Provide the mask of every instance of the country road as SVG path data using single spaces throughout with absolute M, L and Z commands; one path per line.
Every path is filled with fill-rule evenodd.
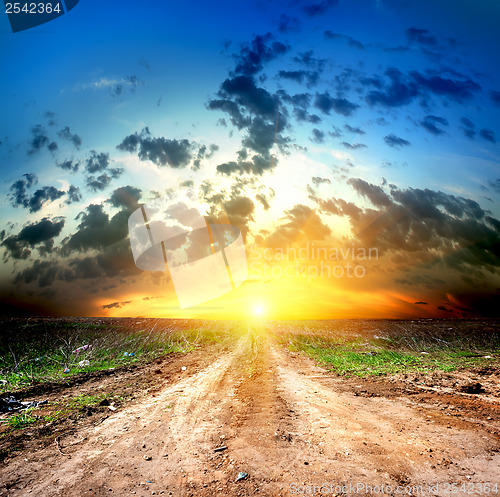
M 436 409 L 419 407 L 410 396 L 360 396 L 352 382 L 348 389 L 341 378 L 330 374 L 302 355 L 290 352 L 268 338 L 249 334 L 237 340 L 229 351 L 219 354 L 192 353 L 167 362 L 158 373 L 158 388 L 115 412 L 95 426 L 86 426 L 68 436 L 61 436 L 60 447 L 53 444 L 42 449 L 12 458 L 0 471 L 0 495 L 19 496 L 138 496 L 161 495 L 186 496 L 388 495 L 452 495 L 451 483 L 466 492 L 458 495 L 487 495 L 477 484 L 497 485 L 500 496 L 500 438 L 477 423 L 445 415 Z M 236 481 L 239 472 L 248 474 L 244 479 Z

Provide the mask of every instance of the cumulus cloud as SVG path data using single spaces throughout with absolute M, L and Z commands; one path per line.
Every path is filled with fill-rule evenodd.
M 38 124 L 31 128 L 32 138 L 29 145 L 27 152 L 28 155 L 32 155 L 40 151 L 40 150 L 51 143 L 45 129 L 42 125 Z
M 409 146 L 411 143 L 407 140 L 397 136 L 393 134 L 391 134 L 384 137 L 384 140 L 387 145 L 394 148 Z
M 468 138 L 473 139 L 475 139 L 474 138 L 476 134 L 476 127 L 474 123 L 470 119 L 466 117 L 462 117 L 460 121 L 462 125 L 461 128 L 463 132 Z
M 66 203 L 69 204 L 76 203 L 82 200 L 82 196 L 79 188 L 73 185 L 70 185 L 67 194 L 68 199 L 67 197 Z
M 309 206 L 298 204 L 285 212 L 284 222 L 265 238 L 264 244 L 270 247 L 283 248 L 290 246 L 294 242 L 323 240 L 331 234 L 331 230 L 321 219 L 317 212 Z
M 79 149 L 82 143 L 80 136 L 76 134 L 72 134 L 69 127 L 67 126 L 58 132 L 58 136 L 62 139 L 63 139 L 70 141 L 75 147 L 75 148 Z
M 40 210 L 46 204 L 56 200 L 63 196 L 65 192 L 57 189 L 52 186 L 45 186 L 36 190 L 32 195 L 27 191 L 38 182 L 36 175 L 32 174 L 24 174 L 22 179 L 18 180 L 11 185 L 8 197 L 13 207 L 23 207 L 28 209 L 32 213 Z
M 466 100 L 470 98 L 481 90 L 481 85 L 470 79 L 455 79 L 445 78 L 432 72 L 426 76 L 423 75 L 417 71 L 411 71 L 410 75 L 422 88 L 427 90 L 436 95 L 445 96 L 457 101 Z
M 315 128 L 313 128 L 312 133 L 313 134 L 312 141 L 319 144 L 324 143 L 325 139 L 325 132 L 322 131 L 322 130 Z
M 121 308 L 126 305 L 132 303 L 132 301 L 123 301 L 119 302 L 115 302 L 108 304 L 102 305 L 101 308 L 104 309 Z
M 66 160 L 61 163 L 56 163 L 56 166 L 61 168 L 61 169 L 73 172 L 77 172 L 78 171 L 80 166 L 80 162 L 78 161 L 70 160 Z
M 138 157 L 142 161 L 150 160 L 158 166 L 169 166 L 173 168 L 183 168 L 187 166 L 192 158 L 192 153 L 193 145 L 186 139 L 176 140 L 178 139 L 170 139 L 163 137 L 153 137 L 146 126 L 140 134 L 136 133 L 128 136 L 116 147 L 120 150 L 132 153 L 137 152 Z
M 289 50 L 288 46 L 279 41 L 275 40 L 271 32 L 264 35 L 258 35 L 249 43 L 243 44 L 239 53 L 235 56 L 236 62 L 235 73 L 250 76 L 260 72 L 263 68 L 264 63 L 268 62 L 285 53 Z
M 332 8 L 338 6 L 338 0 L 322 0 L 314 2 L 306 1 L 304 6 L 303 4 L 302 11 L 309 17 L 314 17 L 322 15 Z
M 78 226 L 78 230 L 63 241 L 63 253 L 66 255 L 72 252 L 84 252 L 95 249 L 100 249 L 117 243 L 124 240 L 128 237 L 128 218 L 131 213 L 127 210 L 120 211 L 110 218 L 104 210 L 103 206 L 99 204 L 92 204 L 87 207 L 85 211 L 80 213 L 77 218 L 81 221 Z
M 127 186 L 121 187 L 115 190 L 108 201 L 110 204 L 117 208 L 123 208 L 131 210 L 134 210 L 138 207 L 141 196 L 141 189 L 128 185 Z
M 474 200 L 433 190 L 412 188 L 400 189 L 393 185 L 389 185 L 389 193 L 379 186 L 371 184 L 359 178 L 355 178 L 347 181 L 357 192 L 368 200 L 374 207 L 362 208 L 343 199 L 334 197 L 324 200 L 313 196 L 322 212 L 348 218 L 351 224 L 354 236 L 365 246 L 376 246 L 381 254 L 386 251 L 402 254 L 413 254 L 409 263 L 413 268 L 415 259 L 427 260 L 431 269 L 433 264 L 443 264 L 448 268 L 458 271 L 478 284 L 483 278 L 481 271 L 497 271 L 500 264 L 500 221 L 492 217 Z
M 332 32 L 331 30 L 325 30 L 324 35 L 325 39 L 330 40 L 345 40 L 349 46 L 351 46 L 360 50 L 365 50 L 364 44 L 348 35 L 341 34 Z
M 345 148 L 352 150 L 354 150 L 367 147 L 367 145 L 360 143 L 350 144 L 352 143 L 346 142 L 345 141 L 341 143 Z
M 54 238 L 60 234 L 64 226 L 65 222 L 63 218 L 57 218 L 53 220 L 44 217 L 41 221 L 26 226 L 17 234 L 4 239 L 1 245 L 6 248 L 6 255 L 18 259 L 25 259 L 29 257 L 31 252 L 28 248 L 44 243 L 46 252 L 51 252 L 53 247 Z
M 500 91 L 491 91 L 490 94 L 491 100 L 495 103 L 499 105 L 500 105 Z
M 372 105 L 380 105 L 386 107 L 398 107 L 410 104 L 417 97 L 425 97 L 429 95 L 443 96 L 455 101 L 461 102 L 471 98 L 481 90 L 481 86 L 476 82 L 468 78 L 459 78 L 453 79 L 443 77 L 440 73 L 436 73 L 432 71 L 427 71 L 425 75 L 418 71 L 411 71 L 407 74 L 402 73 L 399 69 L 393 67 L 386 69 L 385 74 L 390 82 L 384 84 L 378 77 L 364 79 L 364 85 L 372 86 L 376 86 L 378 89 L 369 91 L 366 96 L 366 101 Z
M 312 180 L 313 184 L 317 187 L 322 184 L 326 183 L 331 184 L 331 180 L 327 178 L 317 177 L 313 177 Z
M 424 120 L 420 121 L 420 125 L 430 133 L 435 135 L 439 135 L 445 133 L 445 130 L 438 126 L 447 126 L 448 122 L 445 118 L 433 115 L 427 115 Z
M 480 136 L 484 139 L 492 143 L 496 143 L 496 140 L 494 131 L 490 129 L 481 129 L 480 132 Z
M 278 73 L 278 77 L 282 79 L 286 79 L 301 84 L 305 82 L 308 87 L 315 86 L 318 82 L 320 74 L 316 71 L 300 70 L 291 70 L 293 71 L 285 70 L 280 70 Z
M 351 102 L 345 98 L 332 98 L 328 92 L 325 92 L 321 94 L 316 94 L 314 106 L 323 112 L 323 113 L 328 114 L 333 110 L 335 113 L 346 116 L 351 116 L 357 108 L 361 107 L 360 106 Z
M 354 127 L 348 124 L 344 124 L 344 129 L 351 133 L 363 135 L 366 133 L 359 127 Z
M 232 161 L 218 165 L 216 169 L 219 174 L 227 175 L 236 174 L 243 174 L 243 173 L 261 176 L 265 172 L 271 170 L 275 167 L 276 163 L 275 157 L 268 154 L 262 155 L 253 155 L 252 160 L 248 160 L 241 158 L 237 161 Z
M 421 29 L 412 27 L 406 30 L 406 34 L 410 43 L 416 43 L 429 46 L 437 46 L 438 42 L 435 36 L 434 36 L 426 29 Z

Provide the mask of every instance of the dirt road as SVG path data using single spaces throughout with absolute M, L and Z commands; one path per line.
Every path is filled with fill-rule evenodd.
M 19 496 L 172 495 L 176 496 L 385 495 L 500 495 L 500 423 L 498 418 L 485 423 L 469 418 L 451 416 L 432 405 L 425 405 L 406 395 L 389 397 L 359 395 L 356 384 L 331 375 L 302 355 L 290 353 L 266 338 L 250 334 L 241 338 L 229 352 L 216 355 L 191 354 L 166 363 L 158 372 L 159 389 L 113 413 L 100 424 L 83 428 L 38 451 L 13 457 L 0 471 L 0 495 Z M 478 484 L 498 485 L 497 494 Z M 248 475 L 236 482 L 239 471 Z M 463 493 L 453 493 L 453 483 Z

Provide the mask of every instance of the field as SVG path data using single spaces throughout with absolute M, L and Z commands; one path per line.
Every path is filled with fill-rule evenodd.
M 89 318 L 5 319 L 2 324 L 0 354 L 0 406 L 9 407 L 9 398 L 34 404 L 29 408 L 0 414 L 0 495 L 193 495 L 284 495 L 313 493 L 314 485 L 327 485 L 328 495 L 366 495 L 370 485 L 378 486 L 401 487 L 406 495 L 449 495 L 455 483 L 469 496 L 500 492 L 500 334 L 498 321 L 417 320 L 262 321 L 215 321 Z

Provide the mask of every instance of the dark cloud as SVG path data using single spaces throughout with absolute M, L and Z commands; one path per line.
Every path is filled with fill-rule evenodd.
M 497 271 L 500 264 L 500 222 L 490 216 L 473 200 L 427 189 L 423 190 L 410 188 L 403 190 L 391 185 L 390 195 L 377 185 L 372 185 L 360 179 L 353 179 L 348 182 L 357 192 L 369 199 L 376 209 L 369 208 L 363 209 L 342 199 L 334 198 L 323 200 L 312 197 L 318 204 L 322 211 L 349 218 L 353 231 L 359 242 L 367 246 L 377 247 L 380 253 L 388 251 L 413 254 L 409 268 L 414 267 L 414 261 L 418 258 L 429 261 L 429 270 L 435 264 L 443 264 L 449 268 L 460 271 L 463 275 L 474 279 L 475 285 L 482 281 L 481 270 Z M 436 259 L 437 252 L 443 255 Z M 479 272 L 473 275 L 472 268 Z M 436 282 L 428 283 L 435 286 Z
M 290 49 L 284 44 L 275 40 L 271 32 L 264 35 L 257 35 L 250 43 L 246 43 L 242 45 L 240 52 L 236 57 L 236 64 L 235 73 L 250 76 L 255 74 L 262 70 L 264 64 L 287 52 Z
M 88 279 L 97 278 L 101 281 L 103 277 L 112 278 L 118 277 L 123 278 L 140 274 L 141 272 L 135 265 L 131 250 L 129 240 L 123 239 L 118 242 L 112 244 L 108 246 L 100 248 L 97 255 L 80 258 L 75 258 L 69 261 L 68 267 L 63 270 L 60 275 L 60 279 L 70 282 L 79 279 Z M 127 223 L 129 213 L 123 216 L 122 222 Z
M 316 124 L 322 120 L 317 115 L 313 114 L 309 114 L 307 110 L 310 106 L 311 100 L 311 95 L 308 93 L 302 93 L 298 94 L 290 95 L 283 90 L 279 90 L 277 93 L 282 101 L 285 103 L 291 104 L 293 107 L 293 111 L 298 122 L 299 121 L 309 122 L 315 124 Z
M 36 260 L 32 266 L 23 270 L 16 275 L 14 279 L 14 284 L 25 283 L 27 284 L 36 282 L 38 286 L 43 288 L 52 284 L 55 280 L 59 270 L 57 263 L 50 261 L 44 261 Z
M 47 146 L 48 150 L 52 153 L 54 153 L 58 150 L 58 146 L 56 142 L 52 142 Z
M 314 105 L 325 114 L 329 114 L 332 110 L 338 114 L 346 116 L 352 115 L 355 110 L 360 106 L 353 103 L 344 98 L 334 98 L 330 96 L 328 92 L 321 94 L 316 94 Z
M 43 126 L 38 124 L 31 128 L 31 132 L 33 136 L 29 147 L 27 151 L 28 155 L 32 155 L 40 151 L 44 147 L 49 145 L 50 141 Z
M 438 42 L 435 36 L 431 35 L 429 31 L 425 29 L 420 29 L 411 27 L 406 30 L 406 34 L 410 43 L 416 43 L 429 46 L 437 46 Z
M 55 126 L 57 123 L 55 117 L 56 119 L 56 115 L 54 112 L 50 111 L 46 111 L 43 116 L 47 121 L 48 126 Z
M 264 210 L 268 210 L 270 209 L 270 205 L 265 195 L 261 194 L 257 194 L 256 197 L 257 200 L 261 203 L 264 208 Z
M 84 252 L 95 249 L 101 249 L 117 243 L 126 239 L 128 235 L 128 218 L 130 214 L 128 209 L 120 211 L 111 218 L 104 210 L 102 205 L 92 204 L 86 208 L 85 212 L 81 212 L 77 218 L 81 221 L 76 232 L 63 241 L 63 253 L 66 255 L 73 251 Z
M 325 137 L 325 132 L 316 128 L 315 127 L 312 131 L 313 134 L 312 141 L 319 144 L 324 143 Z
M 387 145 L 394 148 L 406 146 L 408 146 L 411 144 L 409 141 L 399 137 L 393 134 L 391 134 L 384 137 L 384 140 Z
M 408 80 L 397 68 L 389 68 L 384 72 L 390 81 L 390 84 L 385 86 L 382 90 L 371 90 L 366 96 L 366 101 L 372 105 L 381 105 L 387 107 L 397 107 L 409 104 L 418 94 L 418 86 L 414 81 Z
M 25 226 L 18 234 L 8 237 L 0 244 L 6 248 L 6 254 L 16 259 L 27 259 L 31 253 L 28 247 L 33 247 L 40 244 L 45 243 L 46 250 L 50 252 L 53 246 L 53 239 L 61 233 L 65 223 L 64 219 L 60 218 L 53 220 L 45 218 L 36 223 Z
M 110 204 L 117 208 L 124 208 L 130 210 L 135 210 L 139 205 L 139 201 L 141 197 L 141 190 L 135 187 L 127 185 L 128 186 L 121 187 L 115 190 L 108 201 Z
M 323 33 L 325 34 L 324 35 L 325 39 L 332 40 L 343 40 L 347 41 L 348 45 L 351 46 L 360 50 L 365 50 L 365 46 L 362 43 L 355 39 L 347 35 L 339 34 L 340 33 L 335 33 L 329 30 L 328 30 Z
M 81 137 L 76 134 L 72 134 L 69 127 L 67 125 L 66 127 L 58 132 L 58 136 L 63 139 L 65 139 L 71 142 L 75 147 L 75 148 L 79 149 L 82 143 Z
M 279 20 L 278 26 L 278 30 L 282 33 L 297 32 L 300 26 L 300 21 L 295 17 L 290 16 L 286 14 L 281 14 Z
M 115 302 L 108 304 L 100 306 L 102 307 L 100 308 L 104 309 L 120 308 L 123 307 L 125 305 L 132 303 L 132 301 L 122 301 L 120 302 Z
M 345 148 L 352 150 L 354 150 L 367 147 L 367 145 L 360 143 L 350 144 L 352 143 L 346 142 L 345 141 L 341 143 Z
M 149 160 L 159 166 L 169 166 L 173 168 L 182 168 L 187 166 L 192 158 L 192 153 L 193 145 L 186 139 L 179 140 L 160 137 L 156 138 L 151 136 L 149 129 L 147 127 L 142 130 L 141 134 L 136 133 L 125 138 L 117 147 L 120 150 L 132 153 L 137 151 L 139 159 L 143 161 Z
M 480 132 L 480 136 L 484 139 L 492 143 L 496 143 L 496 140 L 494 131 L 490 129 L 481 129 Z
M 88 173 L 93 174 L 97 172 L 103 172 L 108 168 L 110 164 L 110 160 L 109 153 L 97 153 L 94 149 L 90 153 L 90 157 L 87 159 L 85 168 Z
M 447 126 L 448 122 L 445 118 L 437 116 L 431 115 L 427 115 L 424 120 L 420 121 L 420 125 L 430 133 L 436 135 L 440 135 L 446 132 L 441 128 L 437 125 L 442 125 Z
M 264 241 L 264 245 L 277 248 L 285 248 L 294 242 L 323 240 L 331 234 L 331 230 L 321 219 L 315 210 L 306 205 L 298 204 L 291 209 L 285 212 L 285 222 L 277 227 Z
M 282 136 L 281 132 L 287 127 L 287 120 L 284 114 L 279 111 L 280 99 L 279 94 L 272 95 L 266 90 L 256 85 L 252 77 L 244 75 L 224 80 L 218 93 L 219 99 L 209 101 L 207 107 L 212 110 L 221 110 L 229 114 L 232 123 L 239 129 L 246 129 L 247 135 L 243 137 L 242 143 L 243 147 L 251 149 L 261 155 L 265 156 L 269 154 L 272 147 L 276 144 L 283 150 L 291 140 Z
M 316 71 L 316 72 L 321 73 L 323 70 L 327 61 L 326 59 L 319 59 L 314 56 L 313 50 L 309 50 L 304 52 L 300 52 L 295 56 L 293 57 L 293 61 L 297 63 L 305 66 Z
M 110 185 L 112 178 L 106 172 L 96 177 L 94 176 L 89 176 L 86 181 L 87 187 L 95 192 L 98 191 L 102 191 L 106 189 Z
M 423 301 L 417 301 L 419 302 L 414 302 L 414 305 L 428 305 L 428 303 Z
M 491 188 L 498 193 L 500 193 L 500 178 L 495 179 L 497 180 L 491 181 L 490 179 L 489 183 L 488 183 Z
M 318 82 L 320 74 L 317 71 L 299 70 L 288 71 L 284 70 L 280 70 L 278 73 L 278 77 L 282 79 L 287 79 L 301 84 L 305 81 L 307 86 L 310 87 L 316 85 Z
M 37 176 L 31 173 L 22 175 L 24 176 L 21 179 L 16 181 L 11 185 L 10 190 L 9 198 L 12 206 L 16 207 L 21 206 L 27 207 L 29 202 L 27 194 L 27 190 L 38 183 L 38 179 Z
M 254 155 L 251 161 L 240 158 L 238 161 L 232 161 L 218 165 L 216 168 L 217 172 L 224 175 L 239 174 L 248 174 L 261 175 L 265 172 L 271 170 L 275 167 L 276 163 L 275 157 L 268 154 L 264 155 Z
M 60 169 L 67 170 L 72 172 L 76 172 L 78 171 L 80 166 L 80 161 L 66 160 L 61 163 L 56 163 L 56 166 L 62 168 Z
M 24 174 L 22 179 L 18 180 L 11 185 L 10 189 L 11 193 L 8 196 L 13 207 L 23 207 L 29 209 L 30 212 L 38 212 L 47 202 L 51 202 L 63 196 L 64 192 L 57 189 L 51 186 L 45 186 L 37 190 L 31 195 L 27 191 L 39 181 L 34 174 Z
M 253 214 L 255 210 L 255 204 L 250 198 L 243 195 L 233 194 L 229 200 L 223 201 L 224 209 L 227 214 L 230 223 L 240 228 L 240 229 L 245 240 L 249 230 L 248 222 L 253 221 Z M 212 203 L 219 204 L 222 199 L 222 195 L 217 195 L 211 198 Z
M 490 93 L 490 97 L 493 102 L 499 105 L 500 105 L 500 91 L 491 91 Z
M 228 98 L 233 98 L 236 105 L 249 113 L 254 115 L 271 119 L 275 119 L 278 110 L 279 100 L 271 95 L 268 91 L 260 87 L 257 87 L 253 78 L 248 76 L 238 76 L 231 79 L 226 79 L 222 84 L 218 95 Z M 227 113 L 231 115 L 232 111 Z
M 440 76 L 436 74 L 431 74 L 427 76 L 424 76 L 417 71 L 411 71 L 410 75 L 421 87 L 436 95 L 446 96 L 454 100 L 460 101 L 468 99 L 481 90 L 481 88 L 479 84 L 469 79 L 463 80 L 454 80 Z
M 242 145 L 256 152 L 262 156 L 268 156 L 272 147 L 276 144 L 280 145 L 285 143 L 285 140 L 278 134 L 282 129 L 278 123 L 268 122 L 261 118 L 254 118 L 251 124 L 248 128 L 248 134 L 242 141 Z
M 66 203 L 69 204 L 76 203 L 82 200 L 82 196 L 79 188 L 71 184 L 67 193 L 67 197 Z
M 326 13 L 330 9 L 338 5 L 338 0 L 324 0 L 313 2 L 305 0 L 305 4 L 302 8 L 302 11 L 309 17 L 313 17 L 322 15 Z
M 465 135 L 466 136 L 471 139 L 475 139 L 474 138 L 476 134 L 476 127 L 474 123 L 468 118 L 463 116 L 460 120 L 462 124 L 461 128 Z
M 219 150 L 219 146 L 215 144 L 212 144 L 208 147 L 205 145 L 200 146 L 197 154 L 197 158 L 193 162 L 193 169 L 198 170 L 201 164 L 201 160 L 208 159 L 212 158 L 217 151 Z
M 348 124 L 345 124 L 344 126 L 344 130 L 345 129 L 349 132 L 362 135 L 366 133 L 359 127 L 354 127 Z
M 351 178 L 348 182 L 360 195 L 368 199 L 374 206 L 379 207 L 388 207 L 392 205 L 392 201 L 389 197 L 380 186 L 374 185 L 367 182 L 359 178 Z
M 242 112 L 239 107 L 237 103 L 229 99 L 211 99 L 207 104 L 207 108 L 210 110 L 219 110 L 229 115 L 233 125 L 240 129 L 248 125 L 250 119 L 244 117 Z M 221 119 L 219 122 L 222 126 L 227 126 L 225 119 Z
M 331 180 L 327 178 L 317 177 L 313 177 L 312 180 L 313 184 L 317 187 L 321 184 L 326 183 L 331 184 Z

